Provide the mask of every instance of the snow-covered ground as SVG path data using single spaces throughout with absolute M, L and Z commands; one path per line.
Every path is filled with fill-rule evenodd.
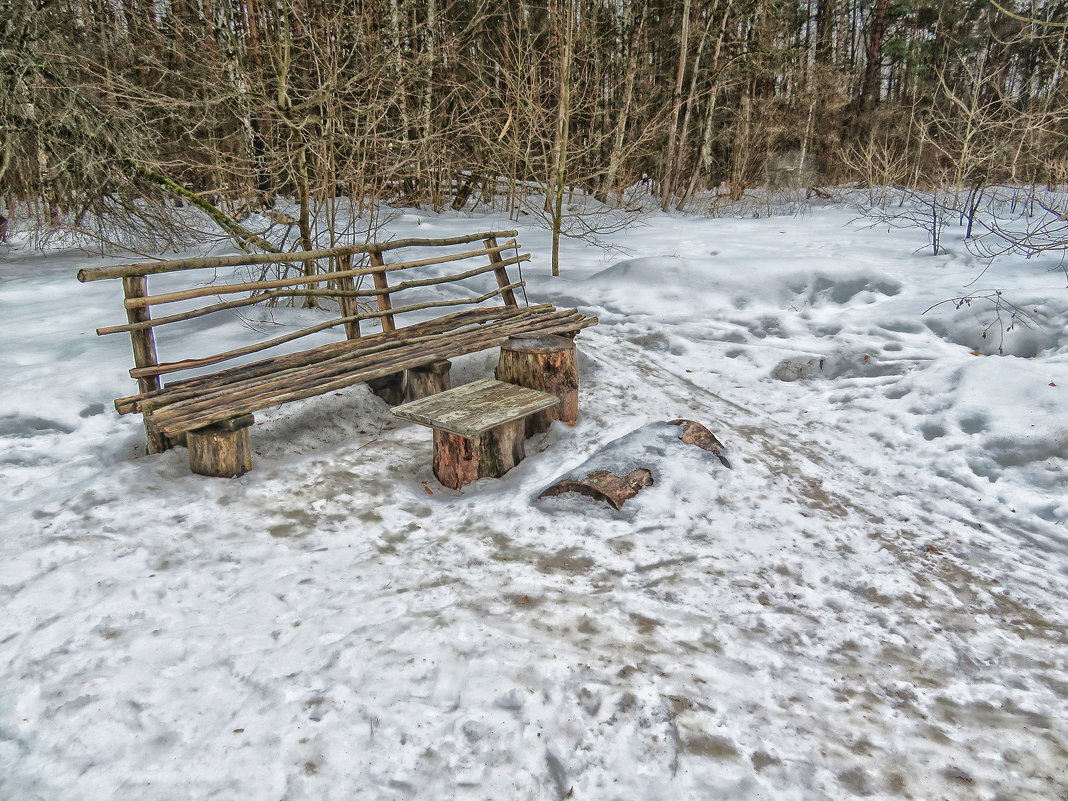
M 182 450 L 145 457 L 139 417 L 116 417 L 110 400 L 133 391 L 126 338 L 94 336 L 96 326 L 123 322 L 116 282 L 78 285 L 73 274 L 89 257 L 10 250 L 0 255 L 0 498 L 0 799 L 670 799 L 1065 799 L 1068 788 L 1068 291 L 1054 261 L 1002 260 L 970 286 L 984 267 L 947 231 L 945 256 L 928 256 L 922 233 L 850 226 L 851 213 L 830 208 L 795 217 L 715 220 L 656 215 L 612 238 L 616 251 L 566 240 L 560 279 L 550 279 L 548 233 L 524 228 L 529 298 L 598 314 L 602 324 L 580 335 L 581 419 L 529 441 L 528 459 L 505 477 L 450 492 L 431 476 L 429 430 L 397 421 L 364 386 L 256 415 L 254 471 L 235 481 L 191 476 Z M 618 512 L 568 496 L 534 503 L 539 490 L 608 443 L 646 423 L 684 417 L 706 424 L 727 445 L 731 471 L 702 451 L 661 467 L 657 482 Z M 436 237 L 511 226 L 505 217 L 400 214 L 387 234 Z M 923 310 L 943 300 L 997 288 L 1034 319 L 1003 334 L 988 303 Z M 193 332 L 183 354 L 258 335 L 237 317 Z M 454 385 L 490 375 L 495 356 L 490 352 L 455 360 Z M 312 312 L 276 309 L 270 332 L 305 321 Z

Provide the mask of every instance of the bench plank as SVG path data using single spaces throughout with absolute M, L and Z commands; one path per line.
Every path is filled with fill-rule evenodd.
M 553 331 L 565 327 L 569 330 L 595 324 L 597 318 L 583 318 L 578 314 L 546 313 L 541 323 L 526 318 L 514 324 L 481 327 L 470 332 L 442 337 L 431 342 L 399 343 L 397 348 L 390 351 L 365 355 L 358 352 L 349 354 L 347 358 L 329 359 L 327 363 L 300 368 L 290 372 L 283 370 L 236 383 L 212 387 L 202 385 L 181 400 L 181 390 L 168 398 L 166 390 L 133 404 L 115 405 L 122 411 L 139 411 L 149 414 L 148 425 L 154 430 L 171 436 L 230 417 L 333 391 L 438 359 L 446 359 L 500 345 L 507 341 L 517 329 Z
M 495 428 L 557 405 L 560 398 L 549 394 L 490 379 L 483 379 L 463 386 L 395 407 L 391 411 L 397 417 L 463 437 L 473 439 Z

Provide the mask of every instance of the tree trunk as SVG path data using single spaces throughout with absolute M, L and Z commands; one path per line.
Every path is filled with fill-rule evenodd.
M 887 0 L 875 0 L 866 53 L 865 69 L 860 89 L 853 105 L 852 124 L 854 141 L 862 140 L 869 129 L 871 114 L 879 99 L 882 70 L 882 47 L 886 26 L 886 18 Z
M 601 191 L 601 202 L 607 202 L 607 193 L 615 190 L 617 194 L 617 208 L 621 202 L 621 193 L 616 185 L 618 173 L 622 159 L 626 130 L 631 111 L 637 74 L 637 66 L 639 51 L 638 47 L 646 19 L 647 3 L 641 2 L 641 14 L 636 25 L 633 20 L 633 2 L 626 4 L 624 10 L 625 17 L 624 28 L 631 28 L 631 33 L 625 70 L 626 75 L 623 94 L 613 137 L 612 147 Z
M 673 192 L 673 171 L 682 100 L 682 90 L 687 57 L 691 0 L 684 0 L 683 6 L 680 37 L 680 48 L 677 72 L 673 96 L 673 113 L 671 126 L 669 132 L 667 153 L 664 165 L 664 173 L 661 184 L 661 209 L 667 212 Z
M 451 362 L 443 359 L 415 368 L 411 368 L 405 371 L 403 396 L 405 402 L 416 400 L 448 390 L 451 386 L 450 374 Z
M 709 18 L 702 32 L 691 74 L 691 81 L 687 96 L 675 163 L 672 169 L 672 185 L 679 183 L 683 179 L 682 166 L 686 158 L 690 123 L 696 103 L 696 92 L 701 61 L 706 46 L 709 33 L 713 20 L 713 16 L 710 12 Z M 688 190 L 679 200 L 677 207 L 681 212 L 688 199 Z M 697 167 L 691 167 L 691 186 L 693 175 L 698 172 Z
M 558 26 L 562 23 L 562 28 L 559 32 L 560 67 L 557 125 L 557 134 L 554 149 L 554 189 L 555 195 L 552 214 L 552 276 L 559 276 L 559 247 L 562 225 L 563 210 L 570 117 L 570 79 L 574 31 L 573 12 L 574 0 L 559 0 Z
M 680 209 L 696 191 L 698 180 L 708 178 L 711 161 L 714 131 L 714 122 L 720 86 L 719 74 L 720 58 L 728 24 L 732 0 L 728 0 L 722 12 L 721 25 L 713 53 L 710 72 L 714 81 L 705 118 L 701 147 L 699 152 L 697 168 L 692 171 L 690 181 L 683 197 L 680 201 Z

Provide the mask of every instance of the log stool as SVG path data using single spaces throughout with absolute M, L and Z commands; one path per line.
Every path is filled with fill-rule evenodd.
M 563 336 L 548 334 L 516 337 L 508 340 L 501 348 L 499 362 L 494 375 L 498 380 L 553 394 L 560 398 L 561 404 L 526 419 L 526 436 L 547 431 L 552 421 L 575 422 L 578 417 L 578 391 L 579 381 L 576 356 L 576 346 L 573 340 Z
M 456 490 L 480 478 L 502 476 L 524 458 L 524 419 L 559 404 L 559 399 L 554 395 L 490 379 L 485 379 L 394 407 L 391 411 L 396 417 L 434 428 L 433 473 L 442 484 Z
M 251 470 L 251 458 L 248 435 L 248 429 L 254 422 L 253 414 L 245 414 L 204 427 L 188 431 L 186 435 L 190 468 L 193 473 L 213 477 L 238 477 Z

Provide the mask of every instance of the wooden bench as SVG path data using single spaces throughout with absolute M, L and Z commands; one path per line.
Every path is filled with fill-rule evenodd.
M 239 475 L 250 468 L 247 433 L 255 411 L 332 392 L 362 382 L 375 383 L 394 403 L 448 387 L 448 359 L 503 345 L 513 337 L 558 334 L 570 336 L 598 321 L 571 309 L 559 310 L 550 305 L 521 305 L 515 294 L 526 282 L 510 278 L 508 269 L 530 259 L 514 242 L 515 230 L 440 239 L 410 239 L 283 254 L 258 254 L 149 262 L 81 269 L 78 281 L 121 279 L 128 323 L 97 329 L 98 334 L 130 333 L 135 365 L 129 374 L 138 381 L 138 393 L 114 401 L 119 414 L 141 413 L 151 453 L 189 442 L 191 470 L 206 475 Z M 164 362 L 157 360 L 155 329 L 249 306 L 293 297 L 335 301 L 338 311 L 315 325 L 224 352 Z M 245 267 L 263 271 L 258 277 L 149 294 L 148 276 L 186 271 L 235 270 Z M 290 342 L 331 329 L 344 330 L 344 339 L 289 353 Z M 446 298 L 397 302 L 428 287 L 451 294 Z M 214 371 L 215 365 L 248 358 L 267 350 L 278 355 Z M 167 304 L 182 304 L 179 311 L 153 319 L 150 309 Z M 192 369 L 201 374 L 162 383 L 161 378 Z M 206 307 L 188 308 L 190 302 L 215 297 Z M 360 325 L 380 321 L 380 331 L 365 331 Z M 476 285 L 492 276 L 489 288 Z M 277 278 L 267 278 L 267 270 L 276 270 Z M 399 315 L 412 322 L 398 326 Z M 501 305 L 484 305 L 496 297 Z
M 525 457 L 526 418 L 559 405 L 561 399 L 555 395 L 491 379 L 482 379 L 466 385 L 394 407 L 391 412 L 397 417 L 433 428 L 433 473 L 444 486 L 457 489 L 479 478 L 503 476 Z

